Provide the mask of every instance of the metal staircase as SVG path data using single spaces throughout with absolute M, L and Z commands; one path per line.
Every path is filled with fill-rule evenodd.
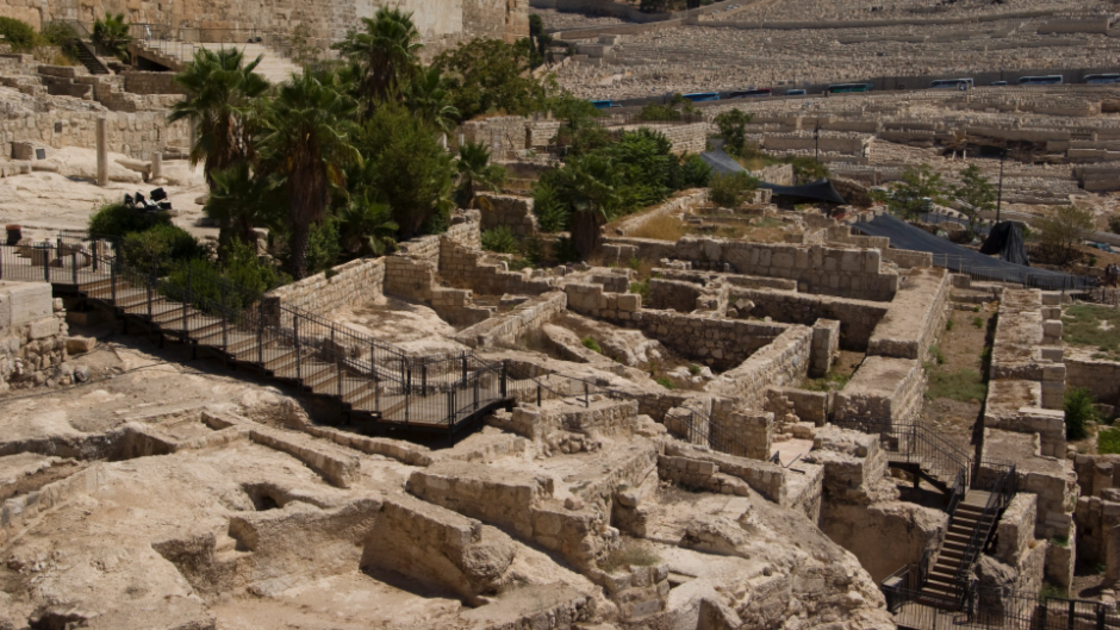
M 201 352 L 338 402 L 347 421 L 361 423 L 380 431 L 399 430 L 453 433 L 497 407 L 507 406 L 505 363 L 488 362 L 472 354 L 416 356 L 307 311 L 282 304 L 223 279 L 165 276 L 155 261 L 147 271 L 129 267 L 109 246 L 59 243 L 31 246 L 0 245 L 0 280 L 43 281 L 51 283 L 57 294 L 83 297 L 113 311 L 128 326 L 140 326 L 162 340 L 169 338 L 191 346 L 193 355 Z

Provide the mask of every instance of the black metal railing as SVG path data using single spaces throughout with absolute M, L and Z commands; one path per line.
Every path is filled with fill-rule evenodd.
M 310 312 L 283 303 L 214 274 L 197 272 L 188 264 L 167 273 L 171 266 L 156 259 L 122 255 L 119 246 L 103 240 L 82 240 L 78 233 L 60 236 L 58 240 L 26 245 L 0 245 L 0 280 L 42 281 L 70 286 L 129 315 L 140 317 L 159 327 L 161 333 L 195 345 L 215 348 L 228 358 L 256 365 L 263 374 L 298 382 L 315 393 L 336 397 L 354 410 L 378 415 L 382 421 L 453 430 L 459 422 L 506 399 L 506 370 L 503 362 L 488 361 L 471 353 L 411 355 L 391 345 Z
M 678 414 L 665 414 L 665 424 L 669 431 L 686 442 L 707 446 L 716 451 L 742 457 L 752 457 L 751 453 L 752 449 L 741 439 L 714 422 L 709 415 L 698 409 L 690 407 L 681 407 L 687 411 L 685 415 Z M 780 461 L 775 463 L 780 466 Z
M 969 583 L 972 568 L 979 557 L 997 523 L 1000 514 L 1010 502 L 1016 491 L 1016 469 L 1014 464 L 1001 469 L 990 490 L 988 499 L 977 521 L 961 559 L 955 579 L 958 586 L 959 605 L 965 606 L 964 598 L 970 597 L 967 590 L 959 587 Z
M 838 426 L 880 436 L 881 446 L 891 454 L 892 460 L 920 466 L 931 476 L 939 480 L 949 488 L 948 514 L 952 514 L 971 485 L 972 478 L 973 458 L 964 448 L 918 422 L 900 422 L 883 418 L 846 418 L 832 421 Z

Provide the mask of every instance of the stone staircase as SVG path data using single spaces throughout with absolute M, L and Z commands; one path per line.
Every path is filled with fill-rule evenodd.
M 274 49 L 259 43 L 191 43 L 172 40 L 140 40 L 133 43 L 132 54 L 148 59 L 173 70 L 178 71 L 193 58 L 195 51 L 201 48 L 215 50 L 235 48 L 243 52 L 246 63 L 261 57 L 261 61 L 254 71 L 267 79 L 270 83 L 277 84 L 288 80 L 292 74 L 300 72 L 300 67 Z
M 962 569 L 968 569 L 975 559 L 969 552 L 969 545 L 975 533 L 979 531 L 985 540 L 996 522 L 998 514 L 984 512 L 992 493 L 979 490 L 969 490 L 951 516 L 950 523 L 934 564 L 927 575 L 926 582 L 922 589 L 922 595 L 937 604 L 949 604 L 957 602 L 965 594 L 960 591 L 962 585 L 958 578 Z

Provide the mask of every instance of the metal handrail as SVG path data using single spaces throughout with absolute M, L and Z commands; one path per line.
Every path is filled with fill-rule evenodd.
M 992 488 L 984 509 L 979 518 L 964 552 L 960 563 L 955 581 L 960 585 L 968 583 L 973 564 L 977 561 L 983 546 L 987 541 L 996 522 L 998 513 L 1006 508 L 1015 492 L 1015 476 L 1016 468 L 1014 464 L 999 474 Z M 963 605 L 967 593 L 961 592 L 958 596 L 958 604 Z

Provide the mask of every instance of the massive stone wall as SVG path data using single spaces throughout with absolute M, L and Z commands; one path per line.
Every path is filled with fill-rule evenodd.
M 326 315 L 341 307 L 369 302 L 382 297 L 385 277 L 385 260 L 381 258 L 361 258 L 333 268 L 331 278 L 324 272 L 306 278 L 298 282 L 277 288 L 267 294 L 266 300 L 274 300 L 287 306 L 299 308 Z
M 123 13 L 129 22 L 151 24 L 159 32 L 169 28 L 172 38 L 189 41 L 244 41 L 250 36 L 263 34 L 289 35 L 299 25 L 309 27 L 314 44 L 325 48 L 331 43 L 342 39 L 348 30 L 357 27 L 361 18 L 373 17 L 379 7 L 388 6 L 410 12 L 424 43 L 433 49 L 477 37 L 503 39 L 509 42 L 528 35 L 528 2 L 524 0 L 403 0 L 391 3 L 378 0 L 355 0 L 299 2 L 292 0 L 188 0 L 177 2 L 159 2 L 155 0 L 62 0 L 47 2 L 36 0 L 12 0 L 0 6 L 0 15 L 18 18 L 30 23 L 36 28 L 51 20 L 77 20 L 89 26 L 106 12 Z
M 96 147 L 96 120 L 102 116 L 108 120 L 109 151 L 122 153 L 138 159 L 149 159 L 152 152 L 161 151 L 168 145 L 186 147 L 189 143 L 189 128 L 186 123 L 169 124 L 164 113 L 154 112 L 122 113 L 118 112 L 55 112 L 38 113 L 14 119 L 0 120 L 0 155 L 11 156 L 13 142 L 41 142 L 55 148 L 61 148 L 69 146 Z

